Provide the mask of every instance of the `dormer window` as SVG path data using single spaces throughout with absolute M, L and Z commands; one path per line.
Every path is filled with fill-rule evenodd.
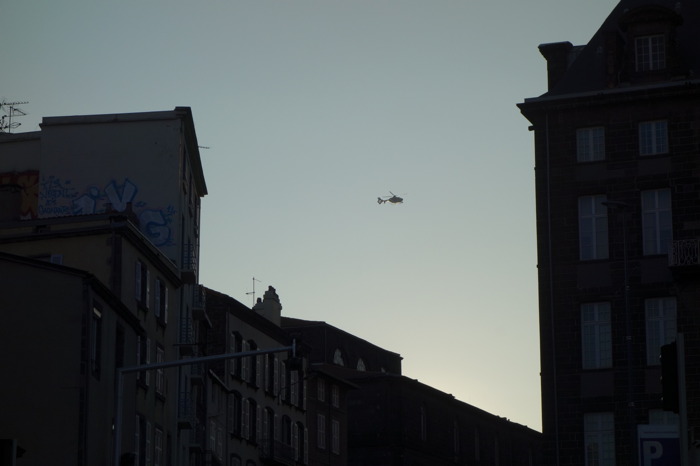
M 666 68 L 666 61 L 665 38 L 663 34 L 655 35 L 641 36 L 635 38 L 635 70 L 638 72 L 661 70 Z

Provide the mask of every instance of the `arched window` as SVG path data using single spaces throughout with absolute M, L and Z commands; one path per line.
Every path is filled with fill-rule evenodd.
M 358 358 L 357 365 L 357 370 L 360 371 L 366 371 L 366 366 L 362 358 Z

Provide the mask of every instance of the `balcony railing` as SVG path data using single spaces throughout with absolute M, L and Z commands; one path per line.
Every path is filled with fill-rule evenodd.
M 195 243 L 189 242 L 184 245 L 181 271 L 183 279 L 186 283 L 195 283 L 196 281 L 198 263 L 197 252 L 197 248 Z
M 669 266 L 675 267 L 688 266 L 696 266 L 700 265 L 700 239 L 690 239 L 686 240 L 677 240 L 673 241 L 669 255 Z
M 191 396 L 191 392 L 185 391 L 179 393 L 178 404 L 178 423 L 182 429 L 183 428 L 192 429 L 196 424 L 196 418 L 195 405 Z
M 269 439 L 265 439 L 260 443 L 259 451 L 261 459 L 266 460 L 266 463 L 270 464 L 291 465 L 295 464 L 295 451 L 293 446 Z

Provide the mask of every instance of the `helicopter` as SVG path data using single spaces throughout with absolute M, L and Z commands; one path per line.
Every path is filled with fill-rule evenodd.
M 388 202 L 394 204 L 403 203 L 403 198 L 400 197 L 394 194 L 393 192 L 389 191 L 391 195 L 392 196 L 378 197 L 377 200 L 378 204 L 382 204 Z

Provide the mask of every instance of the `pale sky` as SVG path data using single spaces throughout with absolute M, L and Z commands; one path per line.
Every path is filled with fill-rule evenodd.
M 587 43 L 617 2 L 611 0 L 55 0 L 0 0 L 0 99 L 27 102 L 18 132 L 38 130 L 41 117 L 168 110 L 180 105 L 192 107 L 201 151 L 209 195 L 203 199 L 200 283 L 252 305 L 253 278 L 258 297 L 270 285 L 276 288 L 287 316 L 326 322 L 403 356 L 403 373 L 494 414 L 541 430 L 534 192 L 534 140 L 515 104 L 546 92 L 546 63 L 536 47 L 541 43 L 569 41 L 576 45 Z M 377 204 L 376 199 L 392 192 L 405 197 L 404 205 Z

